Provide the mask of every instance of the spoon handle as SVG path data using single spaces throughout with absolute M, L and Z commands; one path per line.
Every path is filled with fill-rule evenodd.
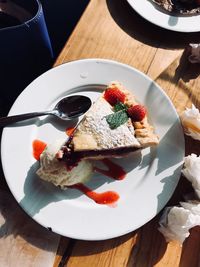
M 3 127 L 9 125 L 9 124 L 25 120 L 40 116 L 52 114 L 50 112 L 46 111 L 42 112 L 36 112 L 28 113 L 17 115 L 5 117 L 0 118 L 0 127 Z

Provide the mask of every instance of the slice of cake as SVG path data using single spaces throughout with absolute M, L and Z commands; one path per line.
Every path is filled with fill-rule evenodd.
M 109 157 L 121 157 L 139 149 L 158 144 L 159 140 L 158 136 L 154 132 L 154 128 L 148 121 L 146 108 L 138 103 L 132 93 L 123 87 L 121 83 L 117 82 L 112 82 L 86 113 L 68 140 L 57 154 L 59 158 L 67 162 L 69 165 L 78 160 L 83 158 L 98 159 Z

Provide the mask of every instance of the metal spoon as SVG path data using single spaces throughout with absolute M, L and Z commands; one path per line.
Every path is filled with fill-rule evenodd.
M 36 112 L 28 113 L 17 115 L 5 117 L 0 118 L 0 127 L 3 127 L 12 123 L 13 123 L 29 119 L 40 116 L 49 115 L 53 115 L 64 120 L 68 120 L 79 117 L 79 116 L 83 114 L 89 109 L 91 105 L 91 101 L 89 97 L 79 95 L 75 95 L 73 96 L 65 97 L 58 102 L 53 110 L 47 111 Z

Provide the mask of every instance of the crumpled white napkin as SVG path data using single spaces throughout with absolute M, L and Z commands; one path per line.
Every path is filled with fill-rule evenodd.
M 184 166 L 182 172 L 187 179 L 191 182 L 199 200 L 190 201 L 186 202 L 180 202 L 180 207 L 169 207 L 165 208 L 163 213 L 159 222 L 160 226 L 158 229 L 164 236 L 167 242 L 174 240 L 180 241 L 181 245 L 184 241 L 190 234 L 189 230 L 195 226 L 200 225 L 200 158 L 196 154 L 192 154 L 184 158 Z
M 181 245 L 184 241 L 190 234 L 189 230 L 195 226 L 200 225 L 200 203 L 181 202 L 179 207 L 169 207 L 165 208 L 164 212 L 159 222 L 160 226 L 158 229 L 164 236 L 167 242 L 174 240 L 180 241 Z
M 197 154 L 192 153 L 192 154 L 184 158 L 184 166 L 182 170 L 182 172 L 187 179 L 191 182 L 194 189 L 199 199 L 200 199 L 200 156 L 195 155 Z
M 200 113 L 198 109 L 192 104 L 192 107 L 190 108 L 186 108 L 186 109 L 182 114 L 180 117 L 185 134 L 192 137 L 193 139 L 200 140 Z

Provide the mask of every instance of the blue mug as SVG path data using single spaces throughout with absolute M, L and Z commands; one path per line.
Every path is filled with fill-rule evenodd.
M 51 43 L 46 25 L 43 11 L 41 3 L 37 0 L 0 0 L 0 77 L 0 116 L 6 116 L 13 103 L 22 90 L 33 80 L 38 76 L 47 70 L 52 67 L 54 57 Z

